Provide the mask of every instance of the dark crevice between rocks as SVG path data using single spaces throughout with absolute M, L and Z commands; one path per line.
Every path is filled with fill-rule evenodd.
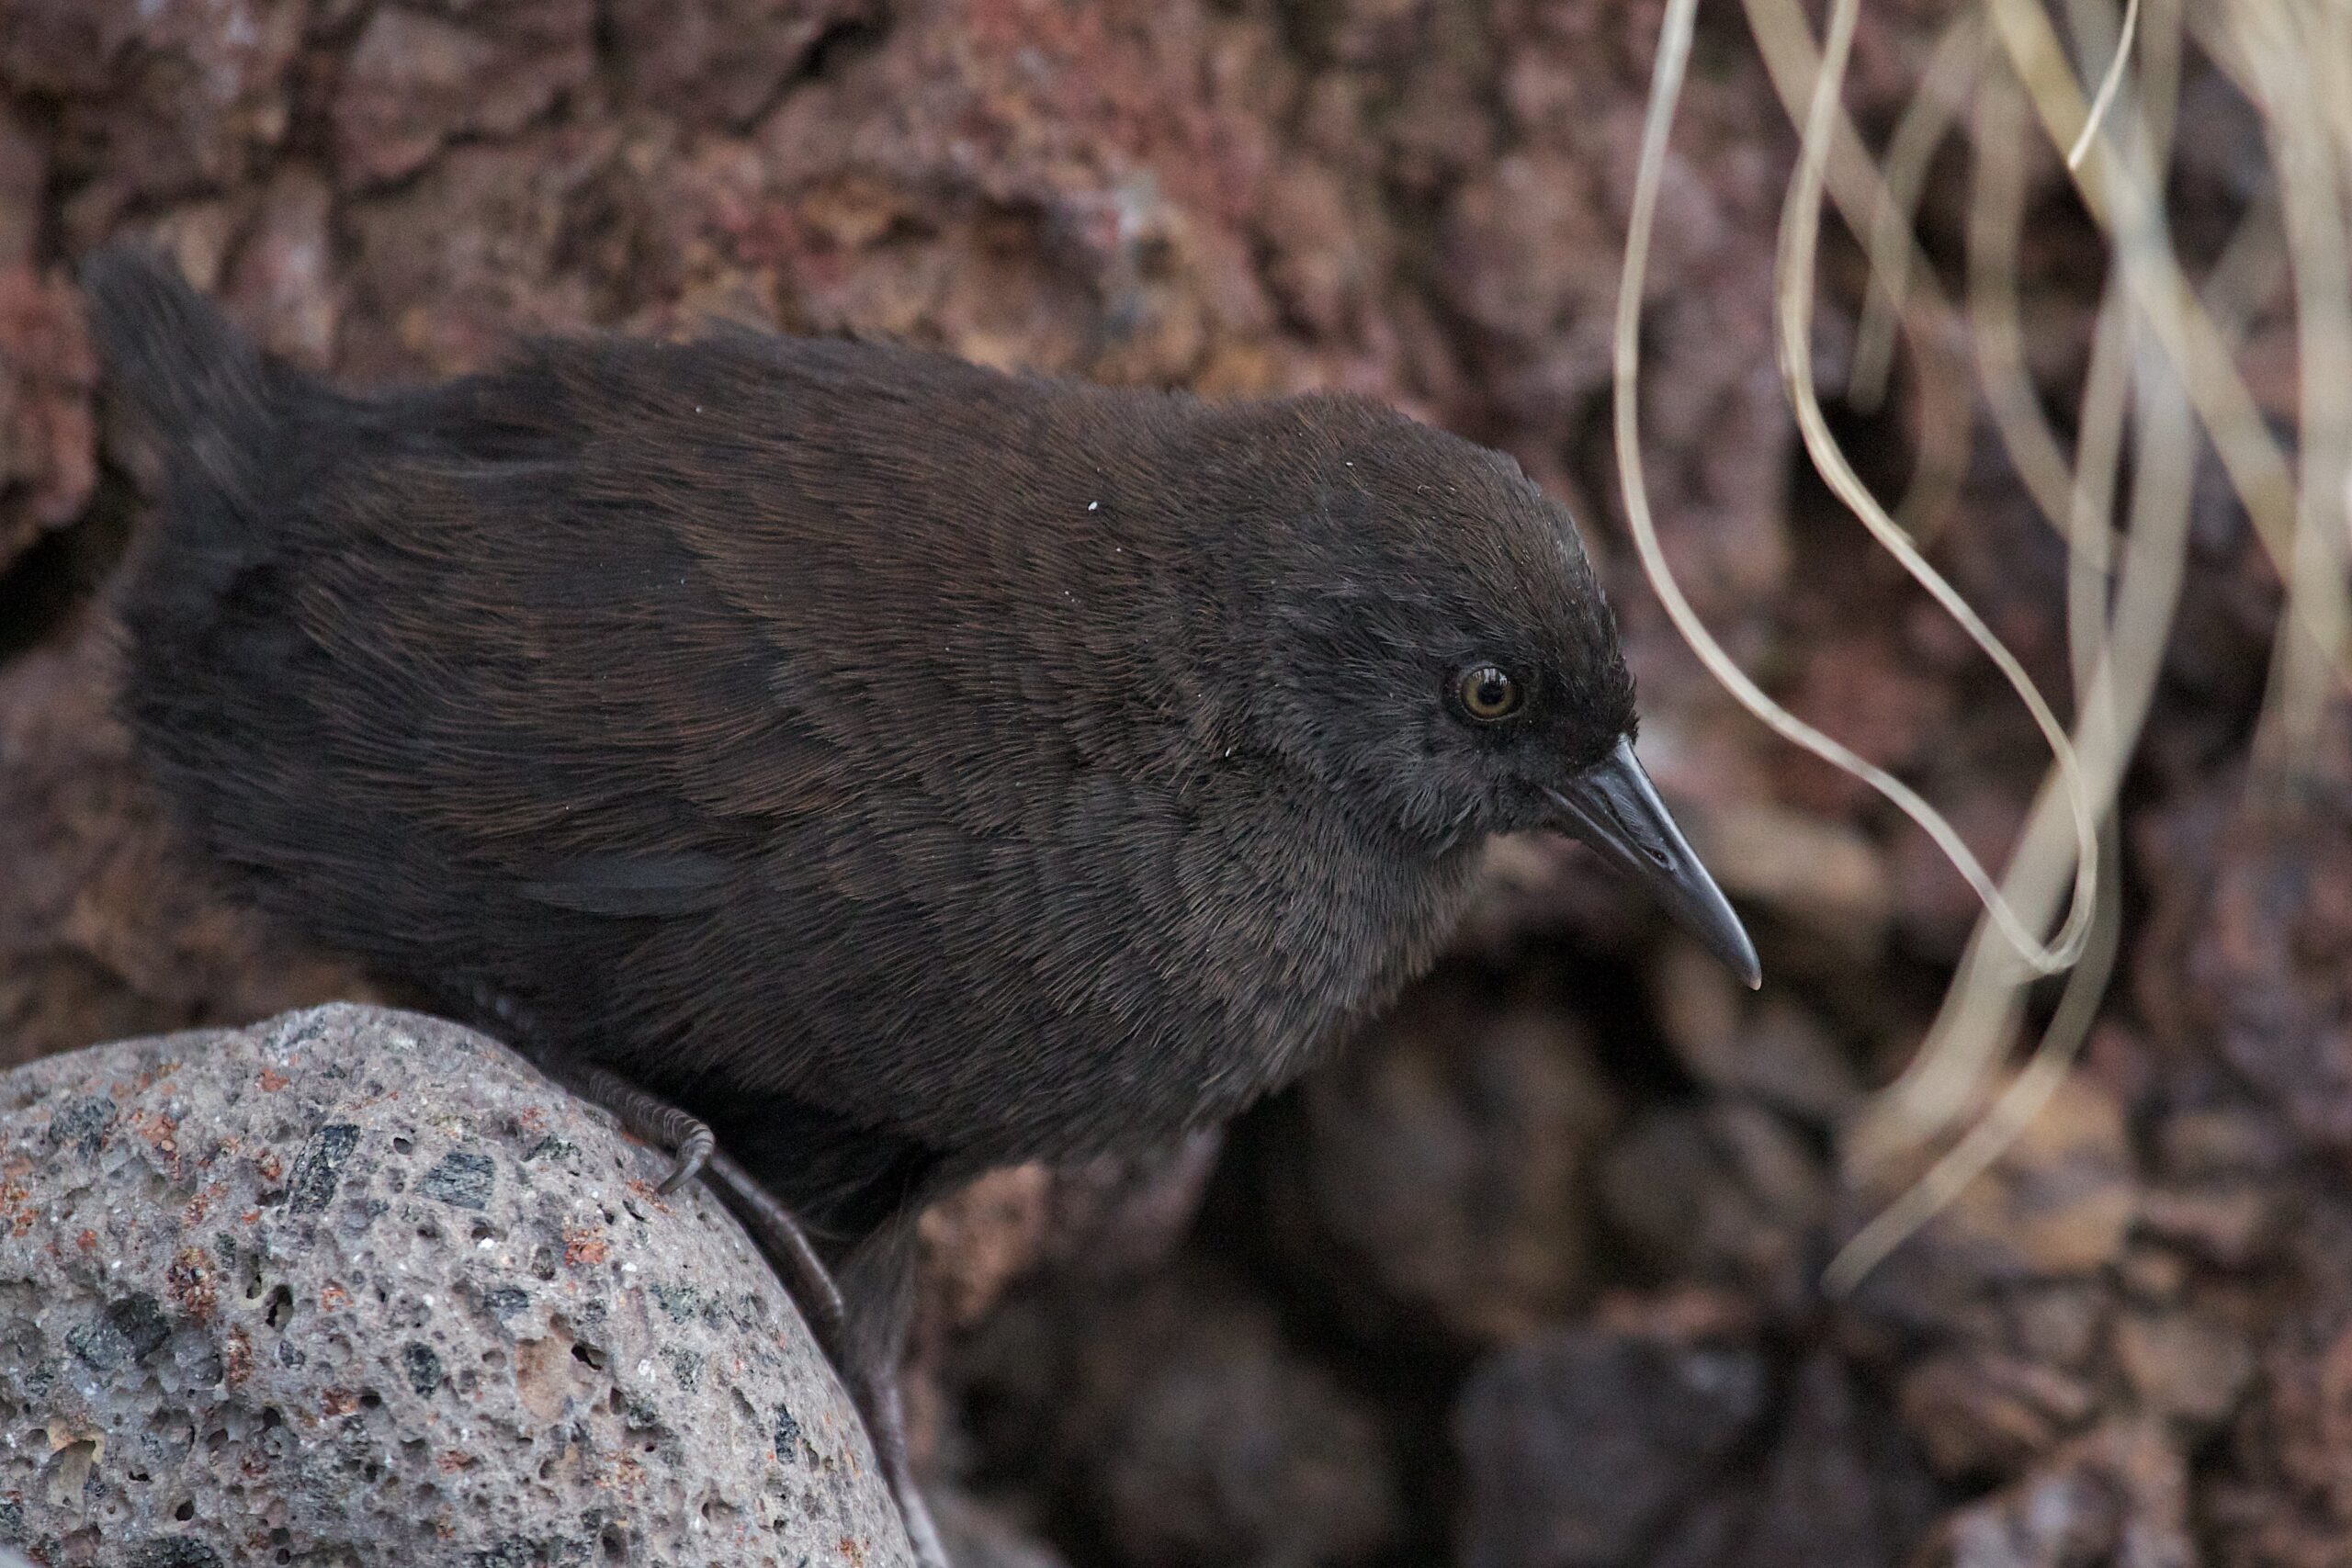
M 1466 1376 L 1492 1347 L 1473 1343 L 1406 1312 L 1373 1329 L 1342 1301 L 1335 1280 L 1283 1256 L 1274 1238 L 1275 1171 L 1296 1155 L 1307 1134 L 1302 1089 L 1294 1089 L 1268 1100 L 1236 1122 L 1184 1248 L 1273 1305 L 1285 1346 L 1380 1416 L 1397 1487 L 1397 1535 L 1392 1546 L 1361 1568 L 1396 1568 L 1451 1560 L 1464 1500 L 1464 1476 L 1453 1433 L 1455 1406 Z M 1501 971 L 1466 958 L 1450 961 L 1446 969 L 1470 971 L 1476 989 L 1500 994 L 1531 970 L 1543 975 L 1542 992 L 1589 1024 L 1599 1066 L 1634 1105 L 1655 1105 L 1691 1098 L 1698 1090 L 1663 1045 L 1635 971 L 1623 964 L 1596 960 L 1558 941 Z M 1651 1273 L 1605 1225 L 1591 1237 L 1594 1291 L 1639 1285 Z M 1083 1532 L 1057 1537 L 1078 1562 L 1090 1561 Z M 1775 1352 L 1776 1370 L 1792 1363 Z
M 888 35 L 894 20 L 888 4 L 875 4 L 867 14 L 836 18 L 823 25 L 796 64 L 778 77 L 758 102 L 746 112 L 728 117 L 727 128 L 737 134 L 747 133 L 767 118 L 796 88 L 840 73 L 854 59 L 875 51 Z M 612 0 L 598 0 L 592 27 L 592 43 L 599 77 L 613 102 L 627 103 L 625 62 L 630 51 L 613 12 Z
M 28 215 L 20 211 L 10 215 L 12 221 L 28 222 L 31 257 L 40 265 L 58 265 L 65 256 L 65 208 L 74 185 L 52 151 L 60 146 L 65 117 L 62 101 L 44 93 L 6 93 L 6 111 L 33 144 L 51 151 L 43 171 L 36 209 Z
M 763 118 L 797 85 L 839 73 L 856 59 L 876 51 L 888 35 L 893 20 L 888 5 L 876 6 L 872 15 L 842 18 L 824 28 L 811 43 L 800 65 L 779 85 L 776 92 L 752 118 L 755 122 Z
M 50 639 L 73 615 L 94 599 L 121 559 L 130 539 L 140 502 L 128 476 L 110 467 L 104 467 L 92 505 L 77 522 L 46 533 L 0 574 L 0 662 L 11 659 Z
M 1860 546 L 1867 538 L 1860 524 L 1824 480 L 1801 440 L 1792 432 L 1786 449 L 1786 517 L 1792 563 L 1798 566 L 1782 615 L 1782 633 L 1793 642 L 1802 636 L 1806 615 L 1847 613 L 1857 600 L 1883 596 L 1891 583 L 1907 597 L 1925 597 L 1890 556 Z M 1861 411 L 1829 389 L 1823 389 L 1820 405 L 1826 427 L 1864 483 L 1892 512 L 1912 477 L 1918 457 L 1910 431 L 1905 384 L 1919 372 L 1909 344 L 1898 333 L 1886 404 L 1874 413 Z M 1921 540 L 1922 547 L 1933 558 L 1933 536 Z
M 1364 1568 L 1396 1568 L 1450 1561 L 1450 1533 L 1461 1493 L 1460 1467 L 1450 1438 L 1450 1413 L 1461 1382 L 1478 1356 L 1476 1348 L 1432 1330 L 1401 1325 L 1375 1346 L 1354 1330 L 1329 1277 L 1284 1260 L 1272 1244 L 1270 1222 L 1273 1163 L 1295 1156 L 1304 1130 L 1300 1090 L 1293 1089 L 1264 1102 L 1234 1123 L 1184 1248 L 1235 1274 L 1247 1290 L 1272 1303 L 1285 1344 L 1383 1416 L 1398 1492 L 1400 1530 L 1393 1550 Z

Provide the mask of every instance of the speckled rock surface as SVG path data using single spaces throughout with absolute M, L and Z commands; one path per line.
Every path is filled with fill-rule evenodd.
M 135 1040 L 39 1062 L 0 1077 L 0 1539 L 50 1565 L 227 1565 L 842 1564 L 882 1568 L 910 1561 L 903 1534 L 854 1415 L 794 1308 L 718 1202 L 697 1186 L 665 1201 L 654 1194 L 663 1160 L 482 1036 L 418 1015 L 338 1006 L 289 1014 L 249 1029 Z

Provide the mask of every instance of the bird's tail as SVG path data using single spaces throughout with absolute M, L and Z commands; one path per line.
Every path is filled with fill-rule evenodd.
M 224 771 L 228 760 L 203 738 L 223 736 L 222 704 L 234 694 L 220 664 L 228 657 L 250 660 L 280 644 L 223 631 L 234 620 L 281 616 L 277 568 L 287 548 L 287 426 L 303 383 L 298 373 L 274 362 L 184 281 L 175 266 L 147 250 L 116 243 L 85 260 L 80 275 L 105 375 L 101 388 L 127 409 L 156 461 L 160 492 L 114 588 L 116 621 L 124 637 L 125 678 L 120 707 L 152 767 L 173 785 L 182 805 L 201 797 L 198 779 Z
M 249 477 L 245 467 L 273 424 L 282 375 L 254 344 L 187 284 L 171 264 L 142 246 L 118 242 L 86 259 L 79 276 L 90 303 L 91 326 L 109 380 L 167 453 L 176 484 L 195 479 L 224 491 L 243 491 Z

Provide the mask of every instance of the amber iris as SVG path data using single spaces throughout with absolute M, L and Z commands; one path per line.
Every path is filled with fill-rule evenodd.
M 1510 716 L 1519 709 L 1522 701 L 1520 685 L 1501 669 L 1489 663 L 1467 667 L 1458 677 L 1456 691 L 1464 708 L 1471 717 L 1481 722 L 1494 722 Z

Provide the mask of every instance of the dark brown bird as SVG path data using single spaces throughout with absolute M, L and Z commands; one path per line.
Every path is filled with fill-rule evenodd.
M 1634 761 L 1634 698 L 1608 608 L 1566 513 L 1506 457 L 1359 400 L 1324 396 L 1233 405 L 989 370 L 905 347 L 731 332 L 684 345 L 606 338 L 535 343 L 492 373 L 366 395 L 336 390 L 263 355 L 157 262 L 116 249 L 85 269 L 109 367 L 160 438 L 169 491 L 121 602 L 130 637 L 126 711 L 144 759 L 194 836 L 271 915 L 467 1014 L 489 1008 L 570 1062 L 599 1065 L 707 1120 L 733 1160 L 804 1222 L 849 1298 L 851 1356 L 881 1367 L 896 1350 L 913 1211 L 989 1166 L 1140 1146 L 1227 1117 L 1306 1067 L 1429 963 L 1464 901 L 1489 835 L 1545 827 L 1574 834 L 1630 873 L 1751 984 L 1755 953 Z

